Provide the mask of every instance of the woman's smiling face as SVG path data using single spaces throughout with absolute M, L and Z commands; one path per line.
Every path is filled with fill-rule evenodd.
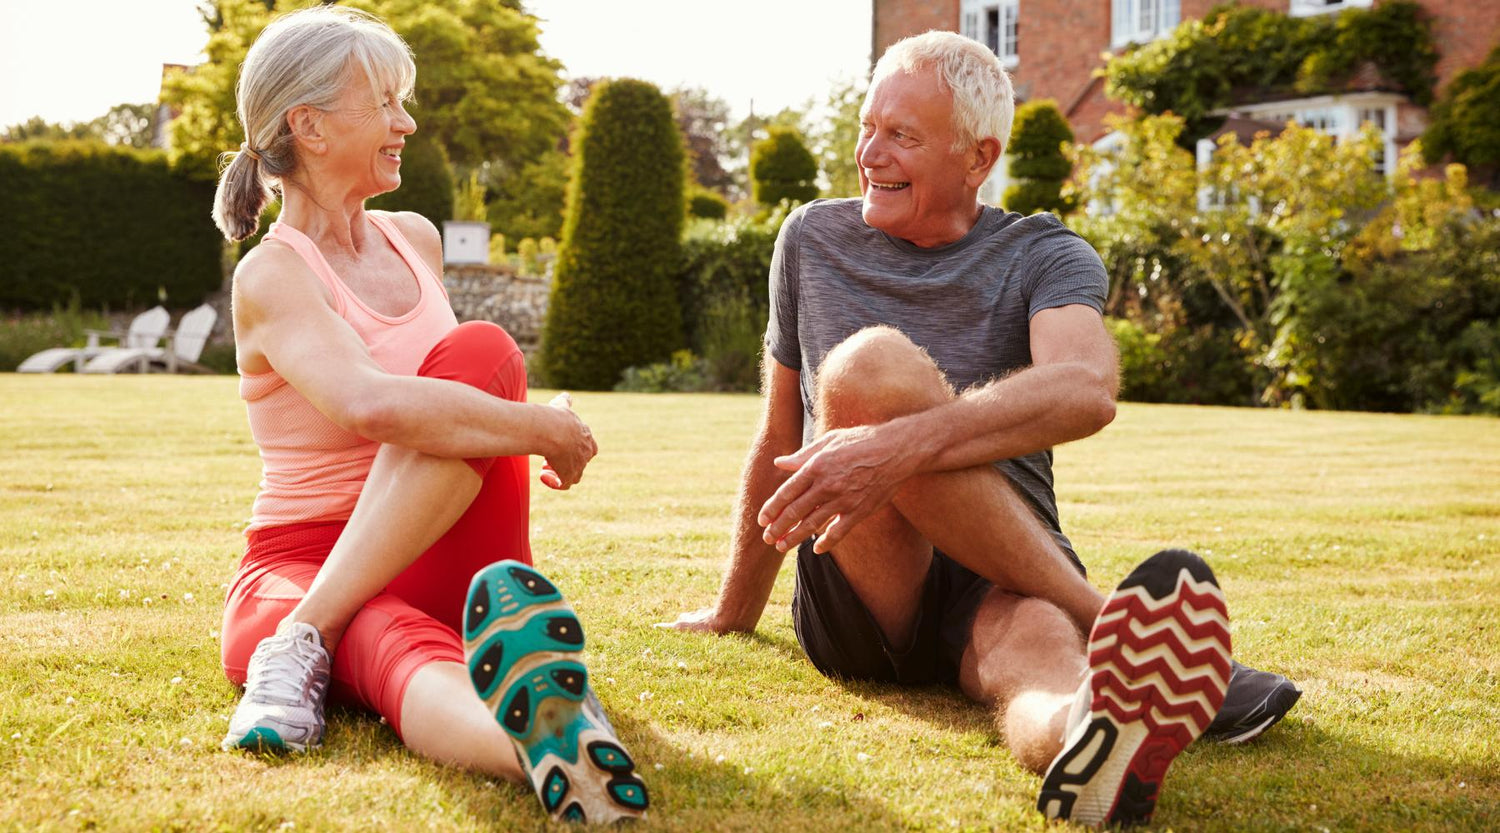
M 334 109 L 326 112 L 329 150 L 325 172 L 350 181 L 352 190 L 368 197 L 395 190 L 401 183 L 400 171 L 401 153 L 407 136 L 415 132 L 416 125 L 398 94 L 390 90 L 377 92 L 362 74 L 355 73 L 345 86 Z

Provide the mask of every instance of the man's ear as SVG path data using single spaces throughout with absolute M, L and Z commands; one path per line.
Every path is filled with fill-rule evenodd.
M 294 140 L 302 152 L 319 155 L 326 152 L 328 144 L 324 131 L 323 112 L 308 105 L 298 105 L 287 112 L 286 119 Z
M 970 165 L 966 178 L 966 183 L 971 187 L 978 188 L 987 180 L 993 168 L 997 163 L 1003 151 L 1003 147 L 997 138 L 988 137 L 979 141 L 974 147 L 970 154 Z

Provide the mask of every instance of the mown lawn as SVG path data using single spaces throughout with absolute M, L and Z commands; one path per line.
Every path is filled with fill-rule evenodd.
M 1290 719 L 1248 748 L 1194 747 L 1173 766 L 1157 810 L 1157 826 L 1182 830 L 1361 829 L 1479 830 L 1500 827 L 1500 420 L 1287 412 L 1128 405 L 1102 435 L 1059 450 L 1056 464 L 1063 521 L 1100 586 L 1119 580 L 1137 560 L 1164 546 L 1194 547 L 1212 562 L 1229 599 L 1238 656 L 1297 678 L 1307 692 Z M 0 378 L 0 827 L 14 829 L 534 829 L 544 826 L 535 800 L 522 788 L 439 767 L 406 754 L 387 727 L 362 714 L 335 710 L 323 749 L 291 761 L 221 753 L 216 747 L 237 696 L 219 670 L 217 631 L 224 585 L 236 564 L 259 468 L 233 378 Z M 983 712 L 952 691 L 838 684 L 821 678 L 801 656 L 788 620 L 792 573 L 785 569 L 756 637 L 712 639 L 649 627 L 711 602 L 725 555 L 732 493 L 758 406 L 753 396 L 580 394 L 575 400 L 604 449 L 579 489 L 561 495 L 537 488 L 534 511 L 536 563 L 568 591 L 590 634 L 588 660 L 601 697 L 652 788 L 653 808 L 643 830 L 1043 829 L 1032 804 L 1039 780 L 1015 766 Z

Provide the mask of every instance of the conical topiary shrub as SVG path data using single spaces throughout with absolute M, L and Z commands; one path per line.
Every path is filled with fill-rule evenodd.
M 666 97 L 650 83 L 625 78 L 596 85 L 584 111 L 574 143 L 574 162 L 561 241 L 545 323 L 540 365 L 543 378 L 554 387 L 591 390 L 611 390 L 626 367 L 662 361 L 682 345 L 682 325 L 674 281 L 684 215 L 685 146 Z

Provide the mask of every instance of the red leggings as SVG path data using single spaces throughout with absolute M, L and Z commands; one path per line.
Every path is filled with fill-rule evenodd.
M 529 541 L 529 462 L 526 456 L 467 459 L 483 480 L 479 494 L 449 531 L 358 612 L 343 635 L 333 659 L 331 699 L 364 707 L 383 716 L 400 736 L 401 705 L 407 685 L 420 667 L 435 661 L 464 662 L 459 630 L 468 582 L 479 568 L 506 557 L 532 563 Z M 237 685 L 244 684 L 249 657 L 261 639 L 268 637 L 304 596 L 345 526 L 345 521 L 294 524 L 251 530 L 246 553 L 229 588 L 223 616 L 222 659 L 226 676 Z M 502 328 L 484 321 L 460 324 L 430 351 L 417 375 L 459 381 L 510 401 L 525 402 L 527 390 L 524 358 L 512 338 Z

